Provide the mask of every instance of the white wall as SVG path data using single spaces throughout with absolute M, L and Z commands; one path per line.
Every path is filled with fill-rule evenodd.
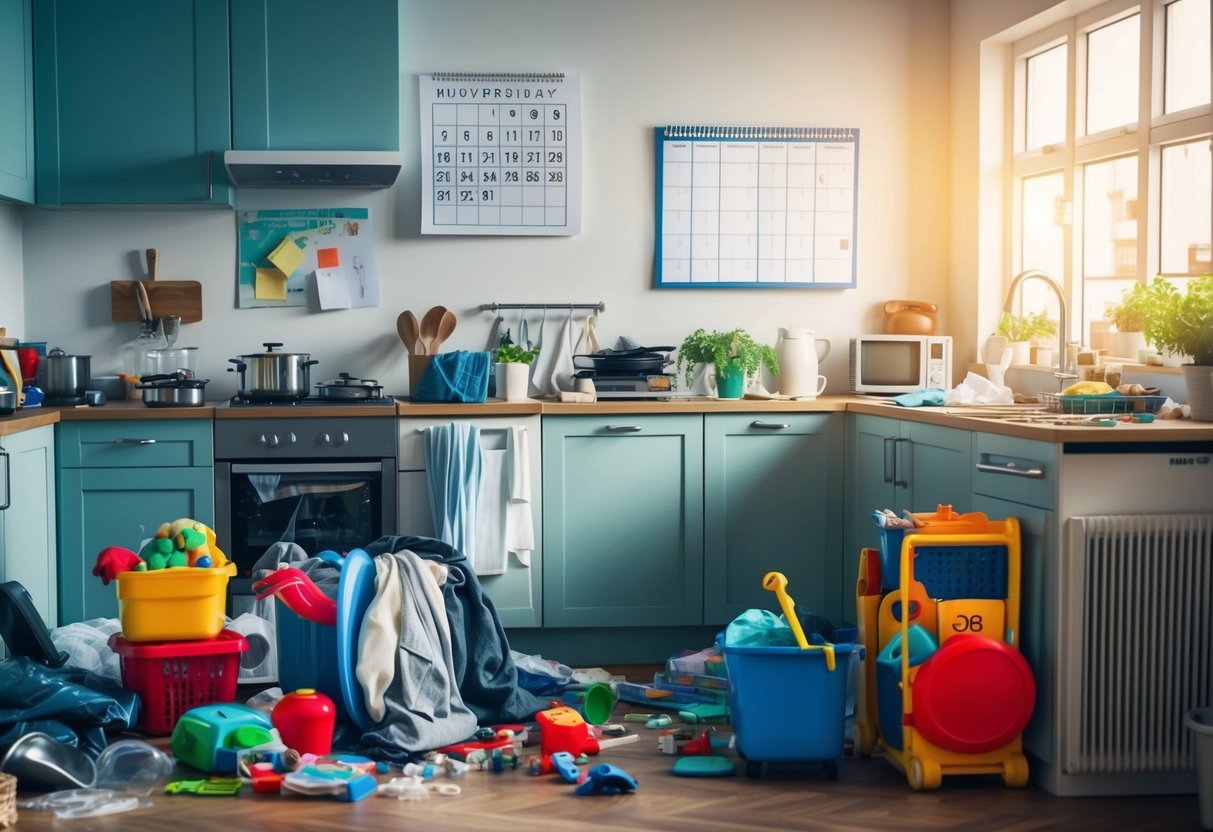
M 8 337 L 23 337 L 24 322 L 23 251 L 21 235 L 21 214 L 19 208 L 0 201 L 0 327 L 6 327 Z
M 198 279 L 204 284 L 204 322 L 183 328 L 182 342 L 200 346 L 202 375 L 212 378 L 208 398 L 226 398 L 236 391 L 226 360 L 273 340 L 318 359 L 313 382 L 344 372 L 381 379 L 391 393 L 407 387 L 404 353 L 393 328 L 399 311 L 445 304 L 461 317 L 448 349 L 484 349 L 493 315 L 475 309 L 481 302 L 606 301 L 598 332 L 605 346 L 625 334 L 647 344 L 678 344 L 693 328 L 744 328 L 773 344 L 778 325 L 805 325 L 834 340 L 835 348 L 825 367 L 831 393 L 846 389 L 845 339 L 858 331 L 880 331 L 879 303 L 888 298 L 919 298 L 943 304 L 945 328 L 957 317 L 948 307 L 949 6 L 947 0 L 559 0 L 450 0 L 441 4 L 401 0 L 402 146 L 408 167 L 392 190 L 372 194 L 241 192 L 240 208 L 370 206 L 376 222 L 383 303 L 376 309 L 313 313 L 300 309 L 234 310 L 235 218 L 229 210 L 126 211 L 25 209 L 24 223 L 26 338 L 50 341 L 73 353 L 92 354 L 94 374 L 118 370 L 121 345 L 135 336 L 135 325 L 110 322 L 108 281 L 139 276 L 138 251 L 153 245 L 161 250 L 161 279 Z M 654 226 L 654 126 L 672 122 L 860 127 L 861 133 L 857 290 L 656 290 L 651 288 Z M 417 75 L 434 71 L 559 71 L 581 73 L 583 88 L 584 170 L 583 233 L 571 238 L 419 237 Z

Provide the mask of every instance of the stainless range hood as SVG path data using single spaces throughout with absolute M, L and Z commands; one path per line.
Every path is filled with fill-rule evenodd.
M 268 150 L 229 150 L 224 152 L 224 163 L 230 180 L 235 187 L 266 188 L 290 187 L 309 188 L 346 188 L 379 189 L 390 187 L 395 181 L 402 166 L 402 154 L 395 151 L 290 151 Z

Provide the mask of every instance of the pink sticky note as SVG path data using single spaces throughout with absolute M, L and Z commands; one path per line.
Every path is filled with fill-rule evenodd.
M 335 247 L 323 248 L 317 250 L 317 267 L 321 269 L 334 268 L 339 267 L 339 250 Z

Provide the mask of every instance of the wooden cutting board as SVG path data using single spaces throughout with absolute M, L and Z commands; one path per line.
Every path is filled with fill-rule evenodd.
M 183 324 L 202 321 L 202 287 L 199 281 L 181 280 L 163 281 L 156 278 L 158 254 L 156 249 L 147 249 L 148 279 L 141 281 L 111 281 L 111 319 L 116 322 L 137 321 L 141 320 L 136 284 L 142 283 L 147 293 L 151 305 L 153 317 L 163 317 L 169 315 L 179 315 Z

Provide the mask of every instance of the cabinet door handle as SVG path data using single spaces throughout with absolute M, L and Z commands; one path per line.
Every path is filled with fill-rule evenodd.
M 892 483 L 894 479 L 893 475 L 890 471 L 890 444 L 894 441 L 895 437 L 883 437 L 883 482 L 888 483 Z
M 213 150 L 206 150 L 206 165 L 207 201 L 213 200 Z
M 606 430 L 610 432 L 640 432 L 643 428 L 639 425 L 606 425 Z
M 7 510 L 11 504 L 11 478 L 9 453 L 0 449 L 0 457 L 3 457 L 3 464 L 5 475 L 4 500 L 4 504 L 0 506 L 0 511 Z
M 893 439 L 894 447 L 894 470 L 893 483 L 895 487 L 900 487 L 909 488 L 908 480 L 900 478 L 906 474 L 904 470 L 906 466 L 900 463 L 901 457 L 897 451 L 903 443 L 908 443 L 910 439 L 898 437 Z
M 751 423 L 751 427 L 755 429 L 766 430 L 782 430 L 791 428 L 789 423 L 768 423 L 760 420 L 756 420 Z
M 976 468 L 979 472 L 1035 479 L 1043 479 L 1045 475 L 1043 468 L 1037 466 L 1026 468 L 1021 468 L 1013 460 L 1000 464 L 989 462 L 987 457 L 983 454 L 983 461 L 976 463 Z
M 120 445 L 149 445 L 156 444 L 157 440 L 148 438 L 139 439 L 129 438 L 118 438 L 113 440 L 113 444 Z

